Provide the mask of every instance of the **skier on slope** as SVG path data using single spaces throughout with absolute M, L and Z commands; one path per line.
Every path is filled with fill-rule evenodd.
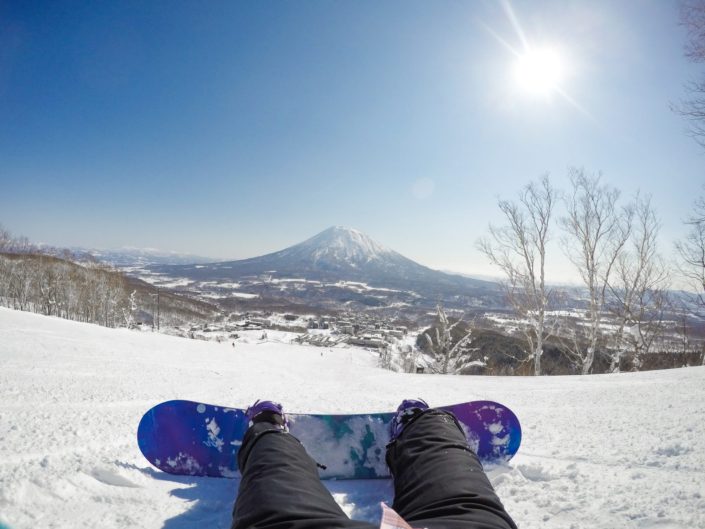
M 381 529 L 410 529 L 409 523 L 418 528 L 437 529 L 518 529 L 495 493 L 477 457 L 468 446 L 466 438 L 456 418 L 449 412 L 430 408 L 424 400 L 405 400 L 400 405 L 391 423 L 391 440 L 387 447 L 386 460 L 394 480 L 394 510 L 384 507 Z M 307 454 L 300 442 L 288 432 L 288 422 L 281 405 L 270 401 L 257 401 L 246 411 L 249 427 L 238 455 L 238 463 L 242 476 L 233 514 L 233 529 L 377 529 L 373 524 L 349 519 L 319 480 L 316 464 Z

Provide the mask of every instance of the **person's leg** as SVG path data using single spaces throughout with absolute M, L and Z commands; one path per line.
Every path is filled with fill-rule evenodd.
M 506 512 L 488 479 L 477 457 L 468 446 L 465 435 L 452 414 L 438 410 L 430 409 L 422 412 L 405 425 L 402 434 L 387 447 L 387 462 L 394 478 L 395 495 L 393 507 L 411 526 L 432 529 L 516 529 L 516 525 Z
M 343 511 L 320 481 L 316 465 L 296 438 L 268 423 L 262 422 L 253 425 L 247 432 L 238 456 L 238 462 L 242 477 L 233 513 L 233 529 L 373 529 L 371 524 L 351 520 Z

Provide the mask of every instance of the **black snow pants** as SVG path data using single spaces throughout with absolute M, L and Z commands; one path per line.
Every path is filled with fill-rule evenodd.
M 413 528 L 442 529 L 516 529 L 516 525 L 506 512 L 488 479 L 476 455 L 469 449 L 464 434 L 452 415 L 443 411 L 431 409 L 425 411 L 408 424 L 399 438 L 387 447 L 387 463 L 393 476 L 395 497 L 393 507 Z M 232 529 L 379 529 L 376 525 L 351 519 L 345 514 L 319 479 L 316 465 L 296 438 L 278 430 L 268 423 L 258 423 L 248 430 L 239 454 L 238 462 L 242 475 L 238 496 L 234 508 Z

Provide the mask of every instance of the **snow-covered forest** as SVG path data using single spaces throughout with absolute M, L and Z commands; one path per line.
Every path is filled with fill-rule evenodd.
M 156 290 L 146 283 L 127 276 L 118 269 L 85 255 L 77 255 L 67 250 L 47 249 L 31 244 L 25 237 L 14 237 L 0 225 L 0 306 L 78 321 L 94 323 L 108 327 L 132 327 L 148 318 L 152 324 L 156 323 L 158 308 L 160 320 L 167 325 L 174 325 L 186 321 L 208 321 L 214 317 L 215 308 L 202 301 L 190 299 L 163 291 L 157 307 Z

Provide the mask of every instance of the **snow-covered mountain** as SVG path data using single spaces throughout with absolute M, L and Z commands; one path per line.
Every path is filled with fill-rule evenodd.
M 321 279 L 336 280 L 341 279 L 374 281 L 388 280 L 387 274 L 405 277 L 416 277 L 434 271 L 422 266 L 394 251 L 383 246 L 357 230 L 336 226 L 328 229 L 303 242 L 277 252 L 258 257 L 223 264 L 256 273 L 268 272 L 277 275 L 305 274 L 309 279 Z
M 384 266 L 388 266 L 392 264 L 404 264 L 405 258 L 396 252 L 383 246 L 361 232 L 357 230 L 340 226 L 334 226 L 301 243 L 265 257 L 282 262 L 287 261 L 305 266 L 331 270 L 349 268 L 354 269 L 374 263 Z
M 236 280 L 244 277 L 267 275 L 277 278 L 303 278 L 310 280 L 331 282 L 344 281 L 358 281 L 377 287 L 413 291 L 424 297 L 436 298 L 440 296 L 475 295 L 498 291 L 498 284 L 445 273 L 425 267 L 378 243 L 359 231 L 344 227 L 334 226 L 303 242 L 277 252 L 253 258 L 235 261 L 221 262 L 195 266 L 168 266 L 152 267 L 155 271 L 176 277 L 185 277 L 195 280 Z

